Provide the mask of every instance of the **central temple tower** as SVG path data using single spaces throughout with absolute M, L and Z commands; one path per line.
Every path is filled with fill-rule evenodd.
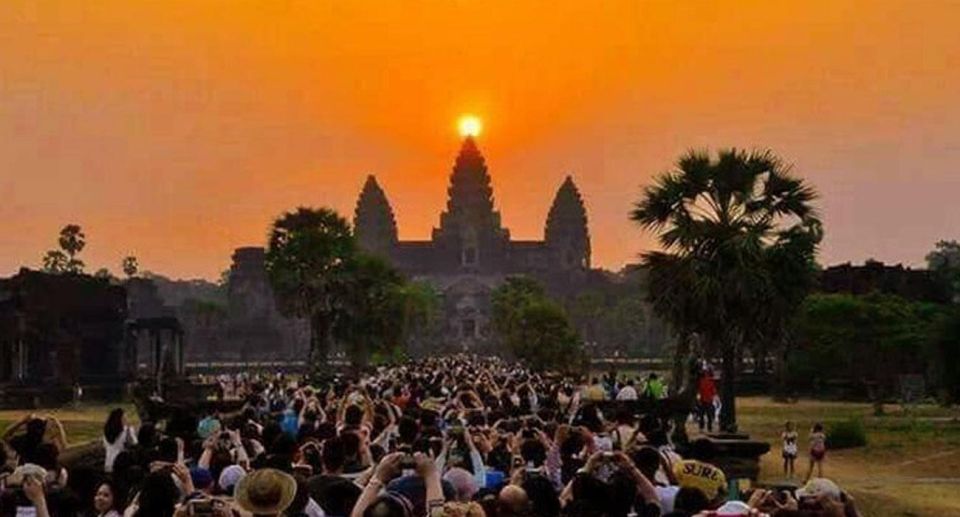
M 557 191 L 545 223 L 544 240 L 511 240 L 510 232 L 502 226 L 500 213 L 496 210 L 491 181 L 485 160 L 473 137 L 467 136 L 462 143 L 451 173 L 445 210 L 440 215 L 439 226 L 433 229 L 430 241 L 398 240 L 396 219 L 386 194 L 373 176 L 367 178 L 356 206 L 354 224 L 358 243 L 365 250 L 388 259 L 395 267 L 411 278 L 428 282 L 441 294 L 445 316 L 445 342 L 454 349 L 475 349 L 490 343 L 493 333 L 490 324 L 492 291 L 511 275 L 529 275 L 541 281 L 550 292 L 561 296 L 582 282 L 590 268 L 590 243 L 586 211 L 580 193 L 569 175 Z
M 491 182 L 484 159 L 472 137 L 467 137 L 463 143 L 451 174 L 446 210 L 440 215 L 440 227 L 433 230 L 432 239 L 439 253 L 445 255 L 448 272 L 489 272 L 501 269 L 505 258 L 505 252 L 510 239 L 508 231 L 502 228 L 500 214 L 495 210 Z

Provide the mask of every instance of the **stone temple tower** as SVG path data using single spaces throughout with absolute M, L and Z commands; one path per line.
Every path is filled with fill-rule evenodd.
M 497 269 L 503 264 L 510 233 L 501 226 L 500 213 L 495 210 L 491 182 L 484 159 L 473 138 L 467 137 L 463 142 L 451 175 L 446 210 L 440 215 L 440 227 L 433 230 L 433 241 L 450 260 L 446 263 L 457 265 L 462 271 L 488 271 Z
M 571 176 L 567 176 L 557 192 L 547 218 L 545 229 L 545 242 L 554 258 L 555 262 L 565 269 L 589 269 L 591 251 L 586 212 L 582 198 Z
M 354 229 L 359 245 L 366 251 L 386 257 L 397 243 L 398 237 L 397 225 L 393 211 L 385 194 L 373 175 L 369 175 L 366 180 L 357 202 L 354 217 Z

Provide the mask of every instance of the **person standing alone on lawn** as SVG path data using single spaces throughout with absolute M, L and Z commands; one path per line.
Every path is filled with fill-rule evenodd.
M 811 478 L 815 465 L 818 472 L 817 477 L 823 477 L 823 463 L 826 453 L 826 436 L 822 423 L 815 423 L 812 429 L 809 437 L 810 445 L 810 460 L 808 472 L 806 478 L 807 482 Z
M 789 479 L 795 475 L 795 461 L 798 454 L 798 433 L 795 431 L 793 422 L 787 421 L 785 424 L 785 430 L 781 433 L 784 476 Z

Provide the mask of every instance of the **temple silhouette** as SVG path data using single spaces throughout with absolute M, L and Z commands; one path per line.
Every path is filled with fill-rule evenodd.
M 500 214 L 495 208 L 490 176 L 483 156 L 473 138 L 467 137 L 463 142 L 451 173 L 446 208 L 440 215 L 439 226 L 433 229 L 431 239 L 423 241 L 402 241 L 398 239 L 397 221 L 387 196 L 373 175 L 368 176 L 357 201 L 354 219 L 355 234 L 362 249 L 386 259 L 409 278 L 429 282 L 441 295 L 444 313 L 444 341 L 453 348 L 471 349 L 482 348 L 490 341 L 490 294 L 510 275 L 527 275 L 539 280 L 552 295 L 560 297 L 577 292 L 593 277 L 590 262 L 590 239 L 586 210 L 581 196 L 572 178 L 568 175 L 557 191 L 546 219 L 543 240 L 512 240 L 508 229 L 503 227 Z

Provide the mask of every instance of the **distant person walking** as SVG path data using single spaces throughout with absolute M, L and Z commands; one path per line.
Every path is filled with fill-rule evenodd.
M 809 481 L 812 476 L 813 471 L 815 466 L 817 469 L 817 477 L 823 478 L 823 463 L 825 459 L 827 449 L 826 444 L 826 440 L 827 436 L 821 423 L 815 423 L 812 429 L 809 437 L 810 447 L 809 454 L 810 460 L 806 480 Z
M 79 382 L 75 382 L 73 386 L 73 397 L 72 402 L 74 409 L 78 409 L 81 405 L 84 393 L 83 387 L 81 386 Z
M 708 366 L 701 373 L 698 383 L 698 405 L 697 410 L 699 431 L 703 432 L 705 429 L 709 432 L 713 432 L 713 427 L 715 415 L 715 400 L 717 396 L 717 390 L 712 371 Z

